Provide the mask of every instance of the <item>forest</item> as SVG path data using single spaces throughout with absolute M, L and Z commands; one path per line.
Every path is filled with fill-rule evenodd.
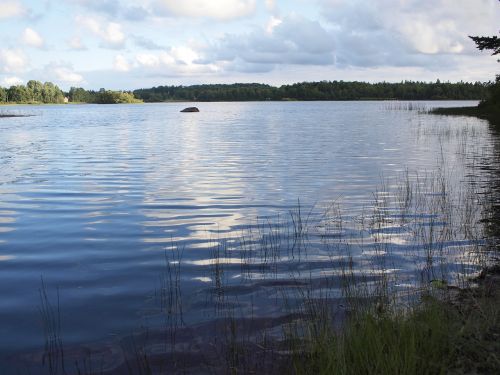
M 277 87 L 265 84 L 251 83 L 219 84 L 211 84 L 187 86 L 162 86 L 132 91 L 113 91 L 102 88 L 98 91 L 85 89 L 80 87 L 71 87 L 68 92 L 64 92 L 56 85 L 50 82 L 43 83 L 31 79 L 26 85 L 16 85 L 9 88 L 0 88 L 0 103 L 17 103 L 26 104 L 49 103 L 85 103 L 108 104 L 150 102 L 181 101 L 262 101 L 271 100 L 275 101 L 298 100 L 420 100 L 479 100 L 486 99 L 493 83 L 474 83 L 462 82 L 454 83 L 437 81 L 432 83 L 408 81 L 397 83 L 389 83 L 385 82 L 375 83 L 338 81 L 305 82 Z
M 143 101 L 136 98 L 132 92 L 124 91 L 117 91 L 107 90 L 102 88 L 98 91 L 90 90 L 86 90 L 82 88 L 71 87 L 68 93 L 69 102 L 84 103 L 109 104 L 134 103 L 139 103 Z
M 135 98 L 133 93 L 124 91 L 116 91 L 101 89 L 98 91 L 88 90 L 72 87 L 68 92 L 64 92 L 56 85 L 50 82 L 43 83 L 35 80 L 29 80 L 26 85 L 14 85 L 9 88 L 4 88 L 0 87 L 0 103 L 9 104 L 7 103 L 30 104 L 61 104 L 67 102 L 92 103 L 101 104 L 135 103 L 143 101 Z
M 185 86 L 160 86 L 147 89 L 140 89 L 133 92 L 136 97 L 148 102 L 179 101 L 253 101 L 276 100 L 386 100 L 394 99 L 401 100 L 478 100 L 485 99 L 488 94 L 488 89 L 492 84 L 491 82 L 485 83 L 478 82 L 474 83 L 462 82 L 454 83 L 437 81 L 432 83 L 408 81 L 397 83 L 380 82 L 376 83 L 337 81 L 306 82 L 276 87 L 270 85 L 253 83 L 247 84 L 216 84 Z
M 31 79 L 26 85 L 14 85 L 9 88 L 4 88 L 0 87 L 0 103 L 65 103 L 65 93 L 57 86 L 50 82 L 42 83 Z

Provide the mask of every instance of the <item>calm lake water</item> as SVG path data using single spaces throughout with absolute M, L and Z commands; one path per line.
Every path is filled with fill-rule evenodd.
M 459 192 L 466 191 L 473 180 L 475 192 L 486 193 L 491 188 L 493 160 L 498 142 L 487 122 L 473 118 L 436 116 L 400 108 L 392 102 L 309 102 L 267 103 L 198 103 L 201 113 L 179 113 L 190 103 L 104 106 L 90 105 L 4 107 L 6 111 L 29 113 L 34 117 L 0 119 L 0 352 L 7 356 L 44 347 L 43 325 L 39 314 L 41 277 L 53 305 L 59 292 L 62 339 L 68 344 L 119 340 L 143 326 L 156 326 L 163 319 L 158 302 L 166 267 L 181 284 L 183 324 L 190 325 L 213 321 L 218 315 L 206 297 L 225 282 L 225 294 L 237 297 L 241 315 L 249 314 L 250 300 L 253 316 L 277 317 L 281 311 L 269 301 L 278 298 L 269 285 L 286 286 L 293 272 L 304 270 L 309 282 L 336 273 L 332 258 L 342 259 L 340 254 L 327 253 L 324 247 L 324 213 L 338 204 L 346 223 L 354 223 L 367 212 L 371 212 L 387 191 L 408 175 L 411 182 L 437 173 Z M 390 226 L 377 234 L 392 235 L 389 245 L 394 249 L 387 268 L 406 276 L 409 286 L 417 266 L 407 239 L 408 227 Z M 378 239 L 347 224 L 330 236 L 367 237 L 353 249 L 356 268 L 371 269 L 368 248 Z M 312 228 L 307 241 L 311 250 L 305 258 L 289 251 L 300 225 Z M 474 105 L 474 102 L 418 102 L 419 107 Z M 468 238 L 449 238 L 444 247 L 468 246 Z M 272 233 L 279 233 L 281 255 L 277 256 Z M 298 210 L 304 218 L 298 223 Z M 433 217 L 428 211 L 421 217 Z M 263 256 L 275 262 L 262 261 Z

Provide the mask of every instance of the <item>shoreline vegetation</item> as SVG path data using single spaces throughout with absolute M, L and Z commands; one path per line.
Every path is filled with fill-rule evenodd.
M 443 285 L 435 285 L 441 290 L 441 294 L 423 293 L 421 302 L 405 311 L 388 312 L 375 308 L 364 311 L 355 311 L 353 316 L 339 334 L 329 332 L 317 334 L 308 344 L 305 357 L 294 358 L 296 373 L 301 374 L 434 374 L 496 374 L 500 368 L 500 266 L 487 267 L 464 288 L 460 289 Z
M 500 107 L 492 106 L 486 106 L 481 104 L 474 107 L 458 107 L 440 108 L 436 108 L 431 111 L 432 114 L 452 116 L 466 116 L 475 117 L 487 120 L 496 126 L 500 126 Z
M 364 100 L 481 100 L 486 97 L 491 83 L 442 82 L 438 80 L 434 82 L 423 82 L 405 81 L 398 83 L 390 83 L 386 82 L 372 83 L 352 81 L 335 81 L 305 82 L 277 87 L 265 84 L 249 83 L 221 84 L 214 84 L 183 86 L 161 86 L 145 89 L 134 90 L 132 94 L 145 102 L 190 101 L 206 102 L 215 101 L 341 101 Z
M 115 91 L 102 88 L 98 91 L 85 89 L 78 87 L 71 87 L 69 91 L 65 92 L 51 82 L 42 83 L 38 81 L 31 80 L 25 85 L 18 85 L 7 88 L 0 87 L 0 104 L 44 104 L 87 103 L 102 104 L 172 102 L 201 102 L 224 101 L 234 102 L 245 101 L 340 101 L 373 100 L 480 100 L 486 99 L 492 83 L 446 82 L 425 82 L 403 81 L 399 83 L 390 83 L 386 82 L 372 83 L 353 81 L 334 81 L 306 82 L 284 85 L 277 87 L 265 84 L 249 83 L 221 84 L 209 84 L 186 86 L 161 86 L 130 91 Z
M 478 106 L 474 107 L 464 107 L 436 108 L 429 113 L 440 115 L 459 116 L 470 116 L 488 120 L 488 121 L 495 126 L 500 127 L 500 76 L 497 76 L 496 83 L 488 88 L 488 96 L 480 102 Z
M 445 115 L 453 115 L 472 116 L 488 120 L 493 125 L 500 128 L 500 75 L 497 74 L 494 83 L 489 85 L 487 92 L 487 96 L 483 98 L 477 107 L 467 108 L 441 108 L 435 109 L 430 113 Z M 487 50 L 492 51 L 492 56 L 500 54 L 500 39 L 497 35 L 491 36 L 469 36 L 469 38 L 473 40 L 477 48 L 481 51 Z

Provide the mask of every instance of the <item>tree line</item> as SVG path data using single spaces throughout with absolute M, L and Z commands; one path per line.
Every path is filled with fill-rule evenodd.
M 304 82 L 276 87 L 264 84 L 251 83 L 247 84 L 215 84 L 184 86 L 161 86 L 133 91 L 134 96 L 148 102 L 179 101 L 251 101 L 274 100 L 379 100 L 387 99 L 408 100 L 479 100 L 485 98 L 492 83 L 485 83 L 477 82 L 473 83 L 465 82 L 452 83 L 437 81 L 435 82 L 423 82 L 405 81 L 398 83 L 391 83 L 383 82 L 377 83 L 338 81 Z
M 63 91 L 56 85 L 50 82 L 42 83 L 31 79 L 26 85 L 14 85 L 9 88 L 4 88 L 0 87 L 0 103 L 64 103 L 65 95 Z
M 135 97 L 132 92 L 122 91 L 116 91 L 101 89 L 98 91 L 88 90 L 72 87 L 68 92 L 64 92 L 56 85 L 50 82 L 43 83 L 35 80 L 29 80 L 26 85 L 14 85 L 9 88 L 4 88 L 0 87 L 0 103 L 9 103 L 32 104 L 42 103 L 51 104 L 58 104 L 68 102 L 75 102 L 105 104 L 130 103 L 143 102 Z
M 0 103 L 62 103 L 66 102 L 106 104 L 148 102 L 181 101 L 250 101 L 283 100 L 379 100 L 387 99 L 408 100 L 481 100 L 486 98 L 494 83 L 476 83 L 461 82 L 456 83 L 444 82 L 423 82 L 405 81 L 398 83 L 391 83 L 383 82 L 377 83 L 338 81 L 304 82 L 276 87 L 265 84 L 250 83 L 193 85 L 194 86 L 161 86 L 133 91 L 89 90 L 79 87 L 72 87 L 68 92 L 64 92 L 56 85 L 50 82 L 42 83 L 31 79 L 26 85 L 15 85 L 8 88 L 0 88 Z
M 132 92 L 128 91 L 117 91 L 107 90 L 102 88 L 98 91 L 90 90 L 86 90 L 82 88 L 76 87 L 71 87 L 68 93 L 68 100 L 71 102 L 90 103 L 103 104 L 137 103 L 142 102 L 142 100 L 136 98 Z

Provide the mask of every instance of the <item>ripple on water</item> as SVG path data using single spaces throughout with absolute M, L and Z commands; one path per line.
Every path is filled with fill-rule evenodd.
M 487 163 L 496 146 L 485 122 L 418 115 L 409 111 L 381 110 L 379 102 L 331 103 L 204 103 L 203 117 L 181 117 L 176 104 L 129 106 L 56 106 L 32 107 L 44 115 L 0 123 L 0 304 L 0 351 L 23 350 L 43 345 L 37 310 L 41 275 L 51 293 L 59 287 L 67 343 L 91 342 L 130 331 L 141 325 L 146 310 L 148 319 L 159 319 L 153 296 L 166 269 L 181 280 L 187 322 L 210 332 L 218 318 L 208 301 L 213 297 L 234 296 L 233 307 L 274 323 L 276 327 L 285 321 L 285 312 L 274 303 L 286 291 L 309 291 L 316 297 L 326 294 L 339 305 L 341 274 L 353 266 L 353 274 L 374 284 L 383 277 L 400 276 L 399 289 L 414 285 L 415 269 L 426 264 L 425 251 L 432 241 L 418 242 L 432 231 L 455 225 L 454 221 L 433 212 L 431 207 L 406 206 L 398 200 L 397 180 L 409 170 L 423 200 L 443 201 L 444 195 L 433 185 L 431 189 L 423 185 L 438 168 L 436 160 L 445 158 L 447 184 L 458 190 L 472 178 L 487 187 L 498 167 Z M 458 238 L 443 238 L 438 241 L 443 252 L 441 259 L 454 273 L 463 264 L 474 273 L 477 243 Z M 473 134 L 474 142 L 463 143 L 464 134 Z

